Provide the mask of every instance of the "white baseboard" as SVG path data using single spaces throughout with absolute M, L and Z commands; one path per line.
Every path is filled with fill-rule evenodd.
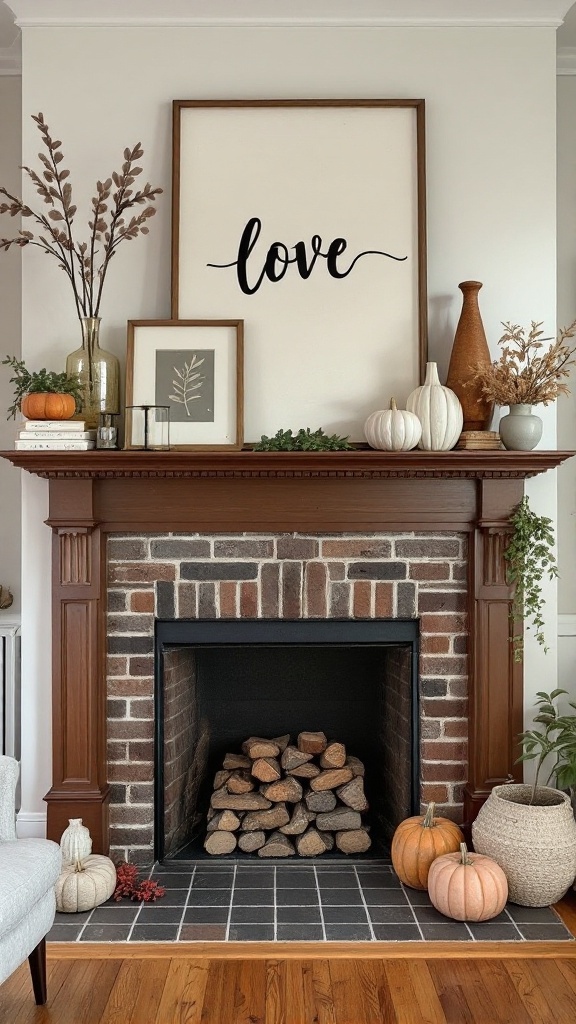
M 576 613 L 571 614 L 558 614 L 558 636 L 576 636 Z
M 17 816 L 16 829 L 19 838 L 46 838 L 46 833 L 47 816 L 46 812 L 32 812 L 20 811 Z

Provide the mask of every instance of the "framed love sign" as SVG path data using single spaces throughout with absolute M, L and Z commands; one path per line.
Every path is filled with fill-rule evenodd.
M 363 441 L 362 425 L 370 411 L 387 406 L 392 395 L 400 404 L 421 381 L 427 352 L 424 100 L 216 101 L 177 100 L 173 105 L 173 201 L 172 318 L 242 318 L 245 326 L 245 435 L 250 442 L 279 428 L 322 427 Z

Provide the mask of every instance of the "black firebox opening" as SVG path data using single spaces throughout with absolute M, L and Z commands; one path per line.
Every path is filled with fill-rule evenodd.
M 372 847 L 367 856 L 387 854 L 393 829 L 406 815 L 418 812 L 419 794 L 418 620 L 178 620 L 157 620 L 155 632 L 155 856 L 159 861 L 202 857 L 207 813 L 215 773 L 227 752 L 240 752 L 241 743 L 251 735 L 270 737 L 290 733 L 294 743 L 299 732 L 322 730 L 330 740 L 345 742 L 348 753 L 360 758 L 366 765 L 365 786 L 370 808 L 363 816 L 371 831 Z M 255 857 L 235 852 L 231 857 Z

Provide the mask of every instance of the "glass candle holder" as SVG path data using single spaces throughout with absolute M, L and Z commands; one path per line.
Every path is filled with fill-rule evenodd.
M 169 450 L 169 406 L 148 405 L 128 406 L 126 412 L 126 447 L 138 450 Z
M 118 449 L 118 428 L 116 424 L 118 414 L 105 412 L 100 414 L 96 438 L 96 449 Z

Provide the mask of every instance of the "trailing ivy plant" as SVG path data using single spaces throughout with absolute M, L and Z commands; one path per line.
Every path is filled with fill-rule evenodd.
M 354 447 L 349 444 L 347 437 L 339 437 L 335 434 L 329 436 L 320 428 L 313 432 L 308 428 L 301 428 L 294 436 L 291 430 L 278 430 L 273 438 L 262 434 L 260 442 L 254 445 L 254 451 L 323 451 L 350 450 Z
M 504 554 L 507 565 L 507 581 L 514 589 L 510 615 L 515 622 L 528 620 L 534 630 L 537 642 L 548 652 L 543 629 L 544 625 L 543 610 L 545 602 L 541 590 L 542 579 L 546 576 L 551 580 L 559 576 L 554 552 L 554 536 L 551 519 L 543 516 L 537 516 L 529 506 L 528 498 L 524 496 L 510 517 L 513 533 Z M 521 661 L 523 653 L 523 629 L 518 633 L 514 630 L 511 640 L 513 645 L 514 660 Z

